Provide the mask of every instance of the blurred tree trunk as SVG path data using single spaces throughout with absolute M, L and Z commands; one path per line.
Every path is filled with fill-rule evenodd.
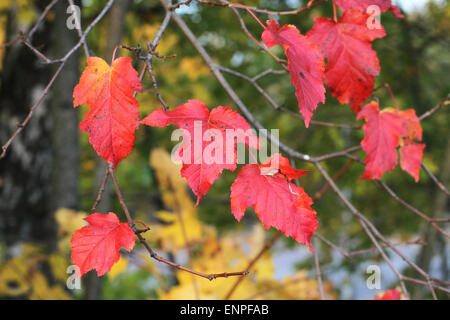
M 49 112 L 48 100 L 44 99 L 25 129 L 20 133 L 10 146 L 4 159 L 0 160 L 0 238 L 5 241 L 8 246 L 18 242 L 27 241 L 45 244 L 50 246 L 54 245 L 56 234 L 56 228 L 50 206 L 51 151 L 50 140 L 51 123 Z M 1 71 L 0 96 L 0 140 L 3 145 L 17 128 L 17 123 L 23 121 L 31 106 L 51 78 L 48 65 L 43 64 L 30 50 L 23 45 L 19 43 L 4 50 L 3 67 Z M 8 14 L 6 37 L 6 41 L 14 40 L 19 33 L 17 17 L 17 7 L 14 3 Z M 48 48 L 46 41 L 51 27 L 47 21 L 43 21 L 41 28 L 34 34 L 33 45 L 41 45 L 40 50 L 47 54 Z M 36 7 L 43 9 L 48 3 L 44 0 L 35 2 Z
M 427 224 L 424 241 L 429 245 L 423 246 L 416 260 L 418 265 L 427 273 L 430 271 L 430 265 L 432 260 L 435 255 L 439 255 L 442 259 L 441 264 L 441 269 L 442 273 L 441 279 L 448 279 L 449 274 L 447 257 L 446 252 L 446 238 L 434 228 Z M 447 208 L 448 200 L 448 196 L 436 186 L 435 189 L 435 194 L 432 213 L 429 217 L 434 218 L 440 218 L 445 216 L 445 212 Z M 450 141 L 448 139 L 443 164 L 439 167 L 441 173 L 439 179 L 447 188 L 450 184 Z M 416 286 L 413 292 L 413 298 L 418 299 L 423 298 L 424 291 L 429 289 L 417 286 Z M 420 274 L 415 276 L 420 278 Z
M 414 38 L 416 34 L 412 27 L 412 24 L 408 20 L 409 18 L 400 19 L 401 31 L 402 29 L 402 44 L 400 47 L 404 55 L 407 76 L 405 78 L 410 96 L 408 99 L 409 105 L 417 106 L 415 108 L 421 108 L 425 105 L 424 100 L 424 95 L 426 90 L 423 90 L 420 80 L 420 62 L 422 59 L 422 54 L 423 50 L 420 50 L 414 46 Z
M 108 37 L 104 54 L 104 58 L 106 61 L 110 61 L 114 50 L 117 45 L 119 45 L 122 39 L 124 27 L 124 21 L 128 6 L 129 0 L 116 0 L 110 12 L 108 27 Z M 96 300 L 101 298 L 102 284 L 102 278 L 98 277 L 95 271 L 90 271 L 86 277 L 86 285 L 85 298 L 91 300 Z M 108 179 L 100 202 L 95 211 L 98 212 L 105 213 L 112 210 L 112 184 L 110 179 Z M 98 189 L 102 182 L 107 166 L 106 162 L 102 158 L 97 156 L 94 177 L 94 200 L 97 195 Z
M 51 138 L 52 152 L 51 189 L 51 211 L 61 208 L 79 209 L 79 169 L 80 157 L 78 119 L 78 112 L 73 107 L 73 100 L 72 95 L 73 89 L 78 82 L 79 76 L 79 64 L 80 49 L 70 57 L 52 89 L 50 105 L 50 112 L 52 124 Z M 62 57 L 78 42 L 79 38 L 76 30 L 69 30 L 66 25 L 66 20 L 69 16 L 66 12 L 68 5 L 66 1 L 58 1 L 54 7 L 55 13 L 55 18 L 53 30 L 52 48 L 52 52 L 55 57 Z

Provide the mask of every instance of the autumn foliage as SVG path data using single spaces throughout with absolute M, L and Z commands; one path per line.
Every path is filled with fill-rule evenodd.
M 274 19 L 268 20 L 261 35 L 262 42 L 269 48 L 279 45 L 284 49 L 288 69 L 300 112 L 308 129 L 314 111 L 324 103 L 326 89 L 342 104 L 347 104 L 356 115 L 355 119 L 366 121 L 362 128 L 364 135 L 361 145 L 366 154 L 365 169 L 362 179 L 378 179 L 397 165 L 399 150 L 401 168 L 418 181 L 425 144 L 418 143 L 422 140 L 422 128 L 414 109 L 385 108 L 381 110 L 375 100 L 363 105 L 372 95 L 375 79 L 380 71 L 380 64 L 371 42 L 386 36 L 385 28 L 369 28 L 367 22 L 370 17 L 364 10 L 369 5 L 375 3 L 384 11 L 390 10 L 400 15 L 390 1 L 354 1 L 336 0 L 336 4 L 344 11 L 338 20 L 326 17 L 316 17 L 312 29 L 302 34 L 294 25 L 282 25 Z M 204 142 L 198 151 L 194 147 L 195 137 L 197 123 L 203 131 L 215 129 L 224 141 L 228 129 L 247 131 L 252 128 L 245 118 L 229 106 L 220 106 L 210 109 L 202 101 L 193 99 L 171 110 L 157 109 L 140 120 L 137 100 L 132 95 L 143 90 L 137 71 L 131 66 L 131 58 L 121 57 L 113 60 L 111 67 L 100 57 L 91 57 L 73 93 L 75 107 L 85 103 L 89 104 L 89 110 L 80 126 L 81 130 L 89 133 L 89 141 L 97 153 L 115 168 L 133 149 L 136 131 L 141 124 L 153 127 L 175 126 L 187 133 L 177 155 L 177 160 L 182 161 L 181 175 L 197 198 L 197 206 L 211 187 L 221 176 L 224 170 L 235 171 L 238 166 L 236 159 L 236 142 L 222 150 L 223 154 L 213 152 L 210 160 L 206 154 L 214 143 L 214 139 Z M 300 178 L 308 180 L 307 171 L 293 168 L 286 157 L 277 152 L 265 163 L 244 164 L 237 173 L 230 188 L 231 212 L 239 222 L 248 208 L 252 208 L 266 229 L 273 227 L 284 234 L 309 247 L 312 253 L 311 239 L 319 224 L 316 211 L 312 207 L 313 201 L 303 188 L 292 182 Z M 96 268 L 99 277 L 107 272 L 119 258 L 119 249 L 133 250 L 135 235 L 129 225 L 120 222 L 116 215 L 111 212 L 105 215 L 96 212 L 85 219 L 89 224 L 78 230 L 72 235 L 72 259 L 81 269 L 81 274 Z M 250 152 L 259 148 L 257 136 L 243 136 L 236 137 L 245 144 Z M 225 160 L 231 155 L 232 162 Z

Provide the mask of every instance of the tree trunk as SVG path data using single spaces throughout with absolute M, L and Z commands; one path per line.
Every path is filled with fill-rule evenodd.
M 424 241 L 429 245 L 423 246 L 416 260 L 418 265 L 426 272 L 429 273 L 431 261 L 436 254 L 440 256 L 442 260 L 441 264 L 442 274 L 441 279 L 448 279 L 448 265 L 446 251 L 446 238 L 434 228 L 427 224 Z M 437 218 L 444 217 L 448 202 L 448 196 L 436 186 L 435 189 L 435 196 L 433 204 L 433 211 L 429 218 Z M 439 179 L 447 188 L 450 183 L 450 140 L 448 140 L 445 153 L 444 160 L 440 169 L 441 173 Z M 424 290 L 429 290 L 422 287 L 416 287 L 413 293 L 413 298 L 418 299 L 423 298 Z
M 79 55 L 80 49 L 70 57 L 60 75 L 53 85 L 50 106 L 52 125 L 51 137 L 52 151 L 51 209 L 66 208 L 79 209 L 79 170 L 80 156 L 79 143 L 78 112 L 73 107 L 73 100 L 72 95 L 73 89 L 78 82 L 79 76 Z M 66 11 L 68 4 L 64 1 L 58 1 L 55 6 L 55 22 L 53 30 L 52 51 L 55 57 L 59 57 L 63 56 L 78 42 L 79 38 L 76 30 L 71 30 L 67 29 L 66 24 L 67 15 Z
M 8 246 L 18 242 L 34 242 L 53 246 L 56 238 L 56 228 L 50 208 L 50 191 L 51 157 L 50 134 L 51 126 L 49 114 L 48 99 L 44 100 L 36 110 L 31 120 L 9 147 L 5 157 L 0 162 L 0 239 L 5 241 Z M 0 140 L 3 145 L 17 128 L 17 123 L 23 121 L 31 106 L 51 78 L 48 65 L 43 64 L 31 51 L 19 43 L 6 49 L 3 60 L 3 69 L 1 73 L 0 96 Z M 18 35 L 17 11 L 13 6 L 8 15 L 6 34 L 9 42 Z M 33 41 L 34 45 L 44 45 L 39 49 L 45 53 L 48 48 L 45 39 L 51 29 L 48 22 L 44 21 L 39 30 L 35 33 Z M 41 8 L 45 7 L 47 1 L 37 1 L 36 6 Z

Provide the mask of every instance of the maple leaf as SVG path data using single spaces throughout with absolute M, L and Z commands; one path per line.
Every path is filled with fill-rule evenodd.
M 274 174 L 267 175 L 262 173 L 261 168 L 265 168 L 256 164 L 246 164 L 239 172 L 231 187 L 231 209 L 233 214 L 239 222 L 244 215 L 246 208 L 253 207 L 258 217 L 266 229 L 273 227 L 281 231 L 287 236 L 294 238 L 297 242 L 308 245 L 312 253 L 312 247 L 310 243 L 310 239 L 318 226 L 316 212 L 310 207 L 313 203 L 311 198 L 307 195 L 303 188 L 295 186 L 295 184 L 289 182 L 283 172 L 291 173 L 290 177 L 298 177 L 306 173 L 300 170 L 296 173 L 295 169 L 289 166 Z
M 288 59 L 288 67 L 291 77 L 291 82 L 296 88 L 296 95 L 299 105 L 299 109 L 304 118 L 305 126 L 308 127 L 314 110 L 317 108 L 318 104 L 325 102 L 325 89 L 323 84 L 324 70 L 324 58 L 320 53 L 316 45 L 307 39 L 308 38 L 300 34 L 299 30 L 294 25 L 285 25 L 280 28 L 279 22 L 271 20 L 267 22 L 267 27 L 262 35 L 262 39 L 266 46 L 270 48 L 276 45 L 282 46 Z
M 416 182 L 419 180 L 419 173 L 423 154 L 424 144 L 415 143 L 413 139 L 422 140 L 422 130 L 420 122 L 413 109 L 401 111 L 389 108 L 387 108 L 380 112 L 379 107 L 377 102 L 374 101 L 363 107 L 357 116 L 357 120 L 365 119 L 366 123 L 363 127 L 364 133 L 364 138 L 361 145 L 367 155 L 365 161 L 366 166 L 365 171 L 361 179 L 379 179 L 386 171 L 394 169 L 398 162 L 397 147 L 400 146 L 401 162 L 401 168 L 413 176 Z
M 389 9 L 389 10 L 396 18 L 400 19 L 404 18 L 404 16 L 399 7 L 395 5 L 392 5 Z
M 107 214 L 94 213 L 83 219 L 90 224 L 78 230 L 73 234 L 71 239 L 72 247 L 71 257 L 74 262 L 80 269 L 80 276 L 95 268 L 99 277 L 103 275 L 110 270 L 114 263 L 118 261 L 120 257 L 119 250 L 122 247 L 129 251 L 133 249 L 135 242 L 135 234 L 127 223 L 120 223 L 118 218 L 114 213 L 110 212 Z
M 386 291 L 381 298 L 376 296 L 375 295 L 374 300 L 401 300 L 401 294 L 399 290 L 395 289 L 391 289 Z
M 422 141 L 422 129 L 419 118 L 418 118 L 414 109 L 407 109 L 409 110 L 397 111 L 403 118 L 403 123 L 407 131 L 407 135 L 401 137 L 400 144 L 400 163 L 402 170 L 406 171 L 414 178 L 416 182 L 419 181 L 420 170 L 421 166 L 421 161 L 423 157 L 423 151 L 426 146 L 425 144 L 420 144 L 413 141 L 414 140 Z
M 228 106 L 218 106 L 210 111 L 202 101 L 196 100 L 189 100 L 188 102 L 175 108 L 171 111 L 156 110 L 140 122 L 144 124 L 155 127 L 162 127 L 172 124 L 186 131 L 183 135 L 183 141 L 176 159 L 183 162 L 181 176 L 187 179 L 188 184 L 197 198 L 197 205 L 213 184 L 220 176 L 225 168 L 233 172 L 236 168 L 236 143 L 241 142 L 259 150 L 259 141 L 251 131 L 251 127 L 242 116 Z M 227 142 L 229 133 L 236 134 L 236 139 L 232 139 L 231 144 Z M 206 140 L 203 134 L 207 132 L 212 134 Z
M 280 154 L 278 153 L 272 155 L 269 160 L 265 163 L 260 165 L 262 175 L 273 175 L 278 172 L 282 173 L 287 177 L 289 181 L 293 179 L 297 179 L 309 172 L 308 170 L 302 170 L 296 169 L 291 167 L 288 159 Z
M 374 5 L 379 7 L 380 11 L 383 12 L 391 8 L 391 0 L 334 0 L 337 5 L 343 10 L 357 10 L 361 11 L 366 12 L 367 8 Z
M 378 7 L 379 12 L 384 12 L 388 10 L 398 19 L 405 18 L 401 11 L 396 5 L 392 5 L 390 0 L 335 0 L 336 4 L 343 10 L 355 10 L 368 13 L 372 13 L 367 9 L 374 6 Z
M 135 138 L 135 132 L 139 124 L 138 102 L 133 96 L 133 91 L 142 92 L 142 87 L 136 71 L 131 64 L 131 58 L 121 57 L 114 60 L 111 67 L 102 59 L 98 57 L 90 57 L 87 61 L 87 67 L 83 72 L 79 82 L 73 91 L 74 107 L 87 103 L 90 108 L 84 119 L 80 124 L 80 130 L 89 133 L 89 141 L 100 157 L 115 166 L 132 151 Z
M 385 36 L 385 32 L 383 28 L 379 29 L 370 29 L 366 27 L 367 14 L 356 11 L 345 11 L 337 23 L 332 19 L 320 17 L 316 18 L 314 26 L 307 34 L 310 40 L 317 44 L 328 61 L 325 71 L 325 81 L 333 96 L 337 98 L 340 103 L 345 104 L 350 104 L 351 109 L 356 113 L 358 113 L 364 101 L 372 95 L 375 78 L 379 73 L 380 69 L 379 61 L 376 54 L 371 45 L 371 41 Z

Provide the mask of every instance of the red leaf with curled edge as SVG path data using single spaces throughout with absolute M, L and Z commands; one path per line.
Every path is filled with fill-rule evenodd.
M 364 173 L 361 179 L 379 179 L 386 171 L 394 169 L 398 162 L 397 147 L 400 147 L 401 164 L 401 168 L 413 176 L 416 182 L 419 180 L 419 175 L 423 154 L 424 144 L 418 144 L 412 140 L 422 140 L 422 129 L 418 117 L 413 109 L 401 111 L 389 108 L 385 109 L 380 112 L 377 102 L 371 102 L 362 109 L 358 114 L 357 119 L 365 119 L 367 123 L 363 126 L 364 134 L 364 138 L 361 145 L 367 156 L 365 160 L 366 168 Z
M 220 176 L 225 168 L 233 172 L 236 168 L 236 142 L 242 142 L 255 149 L 259 149 L 259 141 L 252 131 L 250 126 L 243 117 L 229 107 L 219 106 L 209 111 L 203 102 L 198 100 L 189 100 L 189 102 L 179 106 L 171 111 L 156 110 L 140 122 L 144 124 L 155 127 L 163 127 L 174 123 L 179 129 L 184 129 L 183 140 L 176 158 L 183 162 L 181 174 L 187 181 L 191 189 L 197 197 L 197 205 L 213 184 Z M 210 133 L 205 142 L 206 132 Z M 227 142 L 227 132 L 231 138 Z M 235 140 L 231 134 L 237 135 Z M 219 148 L 221 140 L 223 148 Z
M 296 169 L 291 167 L 288 159 L 280 154 L 278 153 L 272 155 L 269 160 L 265 163 L 260 165 L 261 173 L 264 175 L 274 175 L 278 172 L 283 174 L 287 177 L 289 181 L 293 179 L 297 179 L 309 172 L 308 170 L 302 170 Z
M 288 59 L 288 67 L 291 77 L 291 83 L 296 87 L 296 95 L 299 105 L 299 109 L 304 118 L 305 126 L 308 127 L 312 115 L 318 104 L 325 102 L 325 89 L 323 84 L 324 70 L 324 59 L 315 44 L 308 40 L 308 38 L 300 34 L 299 30 L 294 25 L 285 25 L 280 28 L 279 22 L 271 20 L 267 22 L 267 27 L 262 35 L 262 39 L 266 46 L 270 48 L 276 45 L 282 46 Z
M 94 213 L 83 219 L 90 224 L 81 228 L 74 233 L 71 240 L 72 246 L 72 250 L 71 257 L 74 262 L 80 269 L 80 276 L 95 268 L 99 277 L 103 275 L 110 270 L 114 263 L 118 261 L 120 257 L 119 251 L 121 247 L 125 248 L 129 252 L 133 249 L 135 242 L 135 234 L 127 223 L 120 223 L 118 218 L 114 213 L 110 212 L 107 214 Z
M 142 86 L 136 71 L 131 64 L 131 58 L 120 57 L 114 60 L 111 67 L 102 59 L 98 57 L 90 57 L 87 61 L 87 67 L 83 72 L 79 82 L 73 91 L 74 107 L 87 103 L 90 108 L 84 119 L 80 124 L 80 130 L 89 133 L 89 140 L 99 156 L 115 166 L 132 151 L 135 138 L 135 132 L 139 124 L 138 102 L 133 96 L 134 91 L 142 92 Z
M 308 245 L 312 253 L 312 247 L 310 243 L 310 238 L 318 227 L 318 223 L 315 211 L 310 207 L 313 203 L 311 198 L 307 195 L 303 188 L 298 187 L 294 184 L 289 182 L 283 172 L 287 172 L 289 174 L 288 178 L 298 177 L 306 173 L 305 171 L 284 167 L 280 167 L 280 172 L 267 174 L 267 166 L 254 164 L 249 164 L 242 167 L 231 187 L 231 209 L 233 214 L 239 222 L 244 215 L 246 208 L 253 207 L 258 217 L 266 229 L 273 227 L 281 231 L 287 236 L 294 238 L 297 242 Z
M 372 49 L 371 42 L 376 39 L 384 37 L 385 33 L 384 29 L 370 29 L 366 26 L 367 14 L 356 11 L 345 11 L 337 23 L 332 19 L 320 17 L 316 18 L 314 26 L 307 34 L 310 40 L 317 44 L 327 60 L 327 65 L 325 71 L 325 81 L 333 96 L 337 98 L 341 104 L 350 104 L 351 109 L 356 113 L 358 113 L 364 101 L 372 95 L 375 78 L 379 73 L 380 67 L 376 52 Z
M 399 290 L 395 289 L 391 289 L 386 291 L 381 298 L 376 296 L 375 295 L 374 300 L 401 300 L 401 294 Z

